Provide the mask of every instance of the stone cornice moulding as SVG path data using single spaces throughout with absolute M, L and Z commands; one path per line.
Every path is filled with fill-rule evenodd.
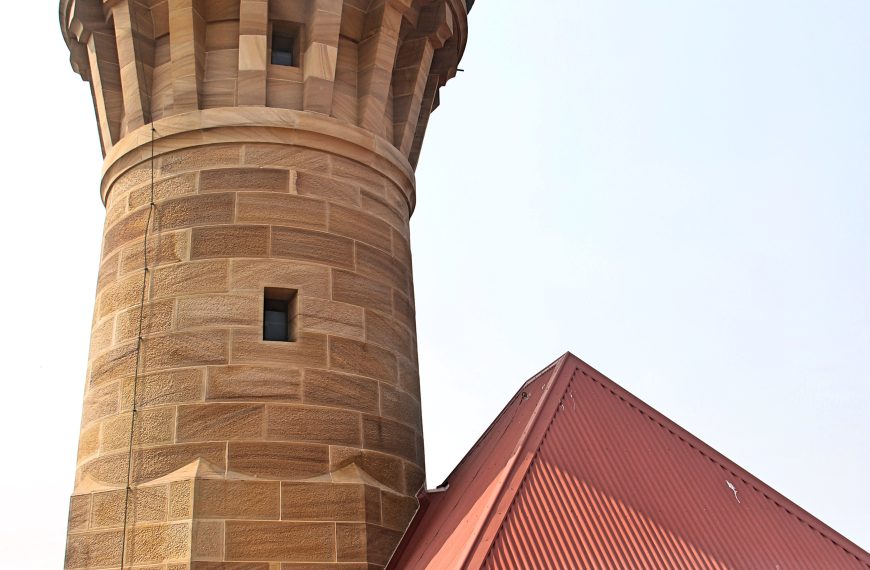
M 400 188 L 406 199 L 410 214 L 414 212 L 416 182 L 414 170 L 408 160 L 392 143 L 361 128 L 326 116 L 315 115 L 309 112 L 267 107 L 236 107 L 201 110 L 167 117 L 141 127 L 126 136 L 113 146 L 105 158 L 102 171 L 101 198 L 106 204 L 109 189 L 114 181 L 131 168 L 151 158 L 152 128 L 154 128 L 154 158 L 169 152 L 199 146 L 228 143 L 270 143 L 313 149 L 353 160 L 376 170 L 388 178 Z

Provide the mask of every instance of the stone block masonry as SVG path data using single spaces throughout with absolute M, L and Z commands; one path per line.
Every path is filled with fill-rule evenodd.
M 90 84 L 105 161 L 101 189 L 106 215 L 65 564 L 68 570 L 374 570 L 385 566 L 414 514 L 425 475 L 409 221 L 416 199 L 415 169 L 439 89 L 455 75 L 467 36 L 465 0 L 61 0 L 60 21 L 74 69 Z M 263 340 L 266 303 L 272 316 L 284 305 L 289 331 L 284 340 Z
M 131 477 L 134 489 L 129 512 L 135 522 L 126 547 L 131 564 L 249 561 L 358 563 L 365 560 L 383 563 L 413 514 L 424 471 L 415 337 L 410 256 L 406 252 L 409 213 L 400 188 L 364 165 L 342 162 L 342 181 L 331 177 L 331 162 L 341 158 L 326 152 L 294 166 L 276 145 L 240 144 L 233 153 L 224 145 L 196 149 L 205 171 L 171 151 L 155 160 L 155 190 L 185 179 L 181 192 L 155 193 L 155 214 L 149 232 L 148 274 Z M 105 276 L 98 288 L 80 453 L 71 510 L 67 568 L 101 567 L 118 561 L 126 474 L 133 375 L 142 271 L 146 202 L 138 197 L 151 183 L 131 180 L 133 173 L 121 174 L 108 190 L 107 208 L 114 216 L 107 223 L 102 257 Z M 267 286 L 298 290 L 298 341 L 290 343 L 262 341 L 264 291 Z M 380 197 L 378 208 L 360 200 L 354 207 L 335 197 L 349 191 Z M 359 184 L 348 183 L 350 168 L 360 169 Z M 410 371 L 411 380 L 400 386 L 399 369 Z M 404 300 L 396 311 L 393 298 Z

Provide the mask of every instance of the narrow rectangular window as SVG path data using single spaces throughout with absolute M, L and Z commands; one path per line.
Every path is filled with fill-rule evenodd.
M 272 288 L 264 288 L 263 339 L 267 341 L 292 342 L 296 341 L 296 317 L 297 291 L 288 289 Z
M 274 65 L 288 66 L 293 67 L 299 67 L 298 44 L 298 27 L 288 22 L 274 22 L 272 25 L 270 62 Z

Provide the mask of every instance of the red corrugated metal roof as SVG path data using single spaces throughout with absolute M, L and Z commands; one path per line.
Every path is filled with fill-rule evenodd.
M 870 570 L 870 555 L 572 355 L 567 354 L 526 383 L 446 481 L 446 489 L 421 494 L 421 507 L 389 567 L 399 569 L 632 569 L 637 568 Z

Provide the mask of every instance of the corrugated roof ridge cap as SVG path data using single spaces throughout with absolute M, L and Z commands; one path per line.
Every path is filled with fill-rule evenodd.
M 552 422 L 564 391 L 557 390 L 563 384 L 569 384 L 574 372 L 577 368 L 576 363 L 581 360 L 567 351 L 556 363 L 545 396 L 541 398 L 516 446 L 501 488 L 481 519 L 484 523 L 471 538 L 460 567 L 467 570 L 477 570 L 485 559 L 498 530 L 501 526 L 528 470 Z M 524 450 L 529 450 L 528 459 L 520 462 L 520 458 Z M 538 419 L 550 417 L 548 421 L 540 425 Z M 567 365 L 571 360 L 575 362 L 573 370 Z M 498 510 L 501 505 L 505 506 L 498 517 Z M 552 409 L 548 414 L 544 414 L 545 409 Z M 487 534 L 493 535 L 487 540 Z
M 737 478 L 750 480 L 749 486 L 753 491 L 772 503 L 802 524 L 810 528 L 854 557 L 860 562 L 870 568 L 870 554 L 862 548 L 779 492 L 769 485 L 663 414 L 603 374 L 572 354 L 580 362 L 579 371 L 589 379 L 604 386 L 612 395 L 635 407 L 643 414 L 682 443 L 697 451 Z M 811 519 L 819 524 L 811 525 L 804 519 Z M 803 517 L 797 515 L 795 511 L 802 513 Z M 790 508 L 786 508 L 782 503 L 788 504 Z M 698 443 L 694 445 L 687 440 Z

